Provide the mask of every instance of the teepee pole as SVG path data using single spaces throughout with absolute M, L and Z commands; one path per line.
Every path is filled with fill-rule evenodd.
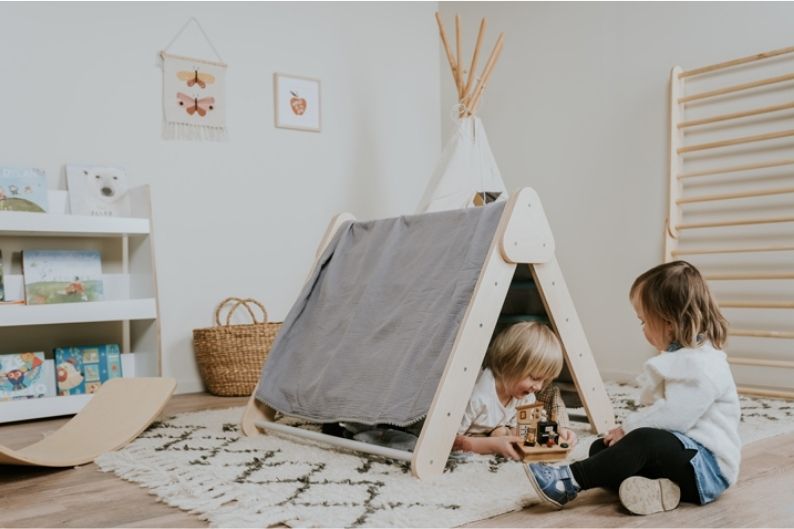
M 438 25 L 441 38 L 447 57 L 452 73 L 452 74 L 457 86 L 457 71 L 459 67 L 456 63 L 451 51 L 448 41 L 446 32 L 440 17 L 440 14 L 436 11 L 435 16 Z
M 466 105 L 469 109 L 469 115 L 474 115 L 478 106 L 486 85 L 501 52 L 503 46 L 504 34 L 500 34 L 496 44 L 491 54 L 484 70 L 482 76 L 479 80 L 470 103 Z
M 458 67 L 456 71 L 456 84 L 459 101 L 462 97 L 463 83 L 463 73 L 461 69 L 463 64 L 461 49 L 461 35 L 460 16 L 456 14 L 455 17 L 456 47 L 456 63 Z
M 460 97 L 460 101 L 463 102 L 468 97 L 475 75 L 476 70 L 478 63 L 479 54 L 487 25 L 487 21 L 484 17 L 481 22 L 476 43 L 473 54 L 470 69 L 469 67 L 468 77 L 463 92 Z

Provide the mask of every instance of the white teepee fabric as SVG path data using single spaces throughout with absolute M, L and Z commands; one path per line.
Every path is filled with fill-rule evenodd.
M 472 207 L 475 194 L 486 192 L 491 193 L 501 193 L 497 200 L 501 201 L 507 199 L 507 192 L 487 139 L 483 125 L 478 117 L 472 116 L 461 119 L 455 132 L 447 143 L 418 207 L 417 213 L 439 211 Z

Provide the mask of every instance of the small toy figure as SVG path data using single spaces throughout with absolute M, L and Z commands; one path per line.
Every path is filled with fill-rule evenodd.
M 540 420 L 537 424 L 537 440 L 538 444 L 543 445 L 553 446 L 559 436 L 558 431 L 558 426 L 556 422 L 548 419 L 545 408 L 541 412 L 541 416 Z M 550 441 L 552 445 L 548 445 Z

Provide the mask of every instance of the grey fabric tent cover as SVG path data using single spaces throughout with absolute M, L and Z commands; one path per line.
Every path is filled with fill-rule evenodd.
M 256 398 L 281 413 L 318 422 L 352 421 L 368 424 L 384 423 L 403 426 L 416 422 L 427 414 L 505 206 L 504 202 L 489 206 L 364 222 L 350 222 L 343 226 L 326 249 L 287 317 L 263 368 Z

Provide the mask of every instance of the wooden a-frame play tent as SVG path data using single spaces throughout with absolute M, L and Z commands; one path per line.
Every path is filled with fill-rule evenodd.
M 511 196 L 504 206 L 495 229 L 489 236 L 485 257 L 449 351 L 437 351 L 438 355 L 448 355 L 425 416 L 422 429 L 413 451 L 399 450 L 332 436 L 286 425 L 276 422 L 276 410 L 252 395 L 242 418 L 242 430 L 245 435 L 279 432 L 347 448 L 410 462 L 413 474 L 420 478 L 428 478 L 443 472 L 465 409 L 495 329 L 518 320 L 545 320 L 557 333 L 563 346 L 565 362 L 593 430 L 602 434 L 614 426 L 613 410 L 555 255 L 555 243 L 539 197 L 532 188 L 523 188 Z M 328 265 L 322 258 L 327 250 L 357 224 L 351 214 L 340 214 L 332 220 L 319 247 L 313 270 Z M 503 41 L 501 37 L 478 85 L 483 87 Z M 432 213 L 427 216 L 405 217 L 405 225 L 420 217 L 427 222 L 441 221 L 446 213 Z M 475 90 L 470 108 L 475 111 L 482 91 Z M 321 365 L 324 350 L 311 351 Z M 344 314 L 347 307 L 338 306 L 334 309 Z M 445 244 L 442 235 L 433 244 Z M 465 89 L 455 77 L 459 90 Z M 279 348 L 280 335 L 273 349 Z M 382 221 L 370 221 L 365 227 Z M 269 367 L 266 362 L 262 377 Z M 366 352 L 374 356 L 378 352 Z

